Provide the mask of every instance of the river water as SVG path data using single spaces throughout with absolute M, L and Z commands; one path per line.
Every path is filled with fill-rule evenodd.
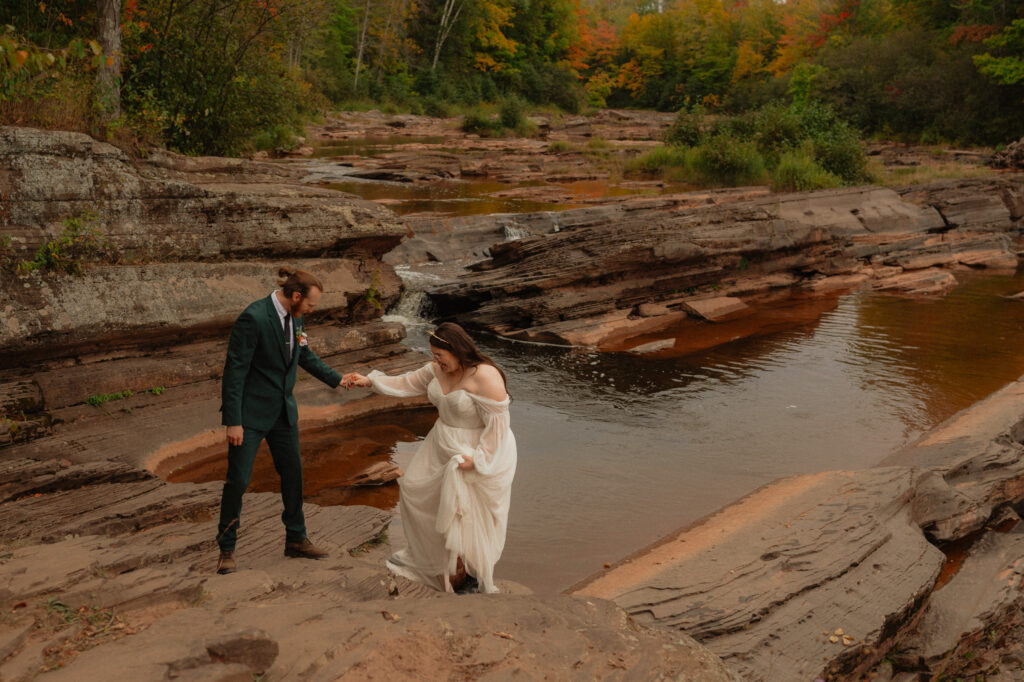
M 689 354 L 665 358 L 514 342 L 478 335 L 479 344 L 507 371 L 512 418 L 519 453 L 506 548 L 496 574 L 543 592 L 559 591 L 779 477 L 830 470 L 870 467 L 940 422 L 1024 374 L 1024 303 L 1003 296 L 1024 290 L 1024 275 L 957 274 L 963 284 L 943 299 L 906 299 L 864 292 L 848 294 L 784 316 L 789 326 Z M 436 416 L 432 410 L 384 415 L 302 434 L 306 500 L 320 504 L 368 504 L 392 510 L 397 504 L 397 487 L 351 488 L 343 483 L 371 463 L 392 460 L 405 467 Z M 222 445 L 190 455 L 191 464 L 167 476 L 169 481 L 223 481 L 225 461 Z M 391 317 L 407 323 L 409 346 L 427 353 L 427 322 L 415 316 L 417 299 L 409 297 Z M 250 491 L 277 491 L 279 484 L 268 454 L 258 457 Z M 407 283 L 420 287 L 431 282 L 406 273 Z
M 862 292 L 841 296 L 817 321 L 681 357 L 658 359 L 480 338 L 481 346 L 508 372 L 513 426 L 519 449 L 519 466 L 514 487 L 507 545 L 496 573 L 542 592 L 562 589 L 777 478 L 796 474 L 868 467 L 937 424 L 1024 374 L 1024 303 L 1002 297 L 1024 289 L 1024 275 L 980 275 L 958 274 L 964 284 L 943 299 L 913 300 Z M 426 351 L 424 327 L 410 323 L 409 345 Z M 402 464 L 416 445 L 399 442 L 394 456 Z
M 989 275 L 958 272 L 962 285 L 947 296 L 932 300 L 898 298 L 863 291 L 791 308 L 758 335 L 675 357 L 650 357 L 511 342 L 484 336 L 478 342 L 508 373 L 513 427 L 520 448 L 507 543 L 496 574 L 543 592 L 559 591 L 779 477 L 830 470 L 869 467 L 947 418 L 1024 374 L 1024 303 L 1003 296 L 1024 290 L 1024 275 Z M 404 467 L 435 417 L 431 411 L 376 416 L 370 420 L 302 434 L 307 500 L 321 504 L 367 504 L 394 509 L 398 498 L 395 485 L 369 489 L 347 488 L 343 482 L 372 462 L 391 459 Z M 488 196 L 496 187 L 465 185 L 441 195 L 422 195 L 417 187 L 396 200 L 392 187 L 384 195 L 400 213 L 441 209 L 454 214 L 494 212 Z M 223 480 L 224 456 L 220 446 L 194 456 L 192 464 L 168 476 L 168 480 Z M 426 322 L 407 310 L 391 312 L 408 325 L 408 345 L 426 352 Z M 279 486 L 268 456 L 258 458 L 250 490 L 275 491 Z M 412 288 L 429 288 L 432 278 L 405 271 L 403 276 Z M 377 185 L 363 182 L 344 189 L 365 195 Z M 676 350 L 702 346 L 680 337 Z

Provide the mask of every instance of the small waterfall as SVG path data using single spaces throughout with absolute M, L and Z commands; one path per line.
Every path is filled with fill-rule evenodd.
M 433 306 L 424 288 L 441 280 L 436 274 L 413 271 L 409 266 L 397 266 L 396 271 L 403 283 L 403 291 L 398 301 L 389 308 L 382 319 L 386 321 L 403 323 L 407 333 L 405 343 L 411 347 L 423 350 L 427 347 L 427 334 L 432 327 L 429 321 L 433 311 Z
M 421 290 L 417 290 L 405 289 L 400 298 L 387 312 L 388 317 L 394 318 L 407 324 L 414 324 L 424 322 L 423 315 L 425 308 L 430 304 L 425 291 Z
M 513 241 L 532 236 L 530 232 L 514 222 L 504 224 L 503 229 L 505 241 Z

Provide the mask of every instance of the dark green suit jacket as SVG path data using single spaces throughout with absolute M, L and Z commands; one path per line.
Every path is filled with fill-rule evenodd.
M 308 372 L 333 388 L 338 386 L 342 376 L 327 365 L 307 346 L 300 346 L 295 341 L 296 351 L 290 359 L 280 318 L 272 301 L 268 296 L 249 305 L 236 321 L 230 336 L 222 383 L 222 424 L 228 426 L 240 425 L 264 431 L 269 430 L 280 416 L 282 409 L 286 409 L 288 422 L 293 425 L 297 423 L 297 408 L 293 393 L 298 365 Z M 293 320 L 294 331 L 303 330 L 302 318 Z

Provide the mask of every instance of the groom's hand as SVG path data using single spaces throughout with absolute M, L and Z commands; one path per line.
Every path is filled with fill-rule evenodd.
M 240 446 L 242 443 L 244 435 L 244 431 L 243 427 L 239 425 L 240 426 L 226 426 L 226 435 L 229 445 L 236 446 Z
M 368 387 L 372 386 L 372 382 L 366 377 L 356 372 L 352 372 L 343 376 L 341 386 L 347 389 L 354 387 Z

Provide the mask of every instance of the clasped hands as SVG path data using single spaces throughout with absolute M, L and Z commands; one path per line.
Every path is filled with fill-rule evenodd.
M 346 389 L 350 389 L 354 387 L 361 387 L 366 388 L 372 386 L 372 382 L 366 377 L 356 372 L 351 372 L 343 375 L 340 386 Z

